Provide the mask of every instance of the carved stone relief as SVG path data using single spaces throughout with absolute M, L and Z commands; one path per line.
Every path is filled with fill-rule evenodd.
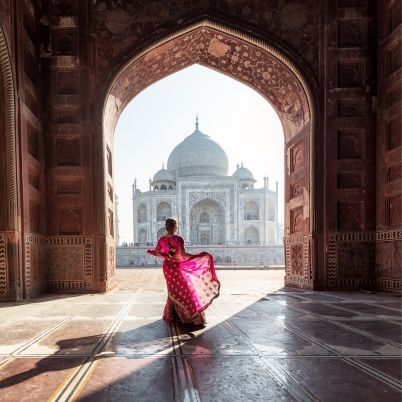
M 68 165 L 73 166 L 77 166 L 81 164 L 80 147 L 80 143 L 78 139 L 71 140 L 69 139 L 57 139 L 56 142 L 56 157 L 58 166 Z
M 360 131 L 352 130 L 342 130 L 338 132 L 338 159 L 358 159 L 362 158 L 362 135 Z
M 338 224 L 337 226 L 339 230 L 358 230 L 363 228 L 363 202 L 338 202 L 337 207 L 337 220 Z
M 74 209 L 62 209 L 59 214 L 60 226 L 60 234 L 82 234 L 82 213 L 80 208 L 76 208 Z

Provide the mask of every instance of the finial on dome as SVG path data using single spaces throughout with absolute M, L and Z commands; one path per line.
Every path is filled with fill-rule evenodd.
M 164 163 L 162 163 L 162 170 L 166 169 L 164 167 Z
M 195 124 L 196 130 L 198 130 L 199 124 L 198 117 L 198 113 L 196 116 L 196 123 Z
M 241 167 L 243 168 L 243 160 L 241 163 Z

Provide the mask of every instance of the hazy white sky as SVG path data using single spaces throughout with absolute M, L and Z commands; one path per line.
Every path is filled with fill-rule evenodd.
M 199 65 L 194 65 L 153 84 L 130 101 L 116 125 L 114 150 L 115 176 L 115 190 L 119 198 L 119 223 L 120 241 L 132 242 L 132 185 L 135 177 L 140 191 L 147 191 L 149 187 L 148 180 L 165 164 L 172 149 L 195 129 L 195 115 L 199 114 L 199 129 L 221 145 L 228 155 L 230 176 L 236 169 L 236 164 L 243 162 L 245 167 L 249 168 L 257 181 L 255 187 L 263 187 L 263 176 L 268 176 L 270 189 L 275 190 L 275 182 L 279 181 L 279 221 L 283 222 L 284 139 L 282 126 L 278 116 L 269 103 L 260 95 L 250 88 L 224 75 Z

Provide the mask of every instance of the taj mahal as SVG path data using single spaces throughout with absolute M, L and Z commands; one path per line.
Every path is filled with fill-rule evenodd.
M 175 147 L 168 158 L 166 170 L 164 166 L 149 181 L 149 190 L 144 192 L 139 189 L 135 179 L 132 191 L 133 201 L 133 245 L 117 248 L 117 266 L 160 264 L 155 258 L 147 255 L 146 250 L 149 246 L 154 245 L 161 236 L 165 234 L 164 223 L 167 218 L 173 217 L 179 222 L 179 233 L 185 239 L 187 248 L 190 253 L 208 249 L 215 257 L 217 263 L 230 264 L 275 265 L 283 263 L 283 245 L 279 234 L 278 215 L 278 182 L 274 191 L 269 189 L 269 178 L 264 176 L 264 185 L 260 188 L 255 187 L 256 180 L 250 170 L 241 163 L 233 174 L 228 175 L 228 158 L 224 149 L 209 136 L 200 131 L 197 117 L 195 125 L 195 131 Z

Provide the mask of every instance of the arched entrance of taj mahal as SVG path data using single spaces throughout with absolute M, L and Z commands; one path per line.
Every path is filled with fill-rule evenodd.
M 51 78 L 42 95 L 31 66 L 37 54 L 28 48 L 20 50 L 24 65 L 17 70 L 8 31 L 0 25 L 1 145 L 0 159 L 3 167 L 0 178 L 0 300 L 12 300 L 32 297 L 47 291 L 80 292 L 102 292 L 114 288 L 115 266 L 115 210 L 113 162 L 114 158 L 113 140 L 116 123 L 124 108 L 138 93 L 162 78 L 194 64 L 199 64 L 231 77 L 257 91 L 274 107 L 283 125 L 285 153 L 285 252 L 286 262 L 285 285 L 313 289 L 355 289 L 361 287 L 391 289 L 399 287 L 397 253 L 400 242 L 398 195 L 387 196 L 387 203 L 380 205 L 378 220 L 380 231 L 376 232 L 375 165 L 374 160 L 375 148 L 368 135 L 373 126 L 369 108 L 356 109 L 354 105 L 366 105 L 367 93 L 353 90 L 353 102 L 347 97 L 365 72 L 341 60 L 332 83 L 338 91 L 324 89 L 312 54 L 304 55 L 302 42 L 280 39 L 246 25 L 203 13 L 181 19 L 149 35 L 132 36 L 124 22 L 116 24 L 112 16 L 125 14 L 120 10 L 109 11 L 100 4 L 94 6 L 94 15 L 110 15 L 90 36 L 79 36 L 97 21 L 67 19 L 70 12 L 85 14 L 85 10 L 52 6 L 48 12 L 57 17 L 49 23 L 51 46 L 45 41 L 41 56 L 41 75 Z M 188 236 L 201 236 L 197 241 L 210 241 L 211 236 L 225 236 L 216 228 L 207 230 L 207 217 L 198 216 L 200 231 Z M 250 243 L 258 242 L 258 234 L 250 229 L 246 234 Z M 365 128 L 357 127 L 354 121 L 356 112 L 364 120 Z M 219 219 L 219 205 L 210 208 Z M 43 94 L 50 100 L 42 105 L 39 100 Z M 80 37 L 80 46 L 72 38 Z M 333 73 L 330 65 L 326 74 Z M 335 93 L 340 99 L 331 99 Z
M 286 204 L 285 211 L 286 285 L 310 288 L 318 287 L 318 276 L 314 242 L 315 222 L 311 217 L 316 215 L 316 162 L 315 138 L 316 102 L 313 95 L 312 86 L 306 75 L 290 56 L 272 44 L 208 19 L 203 19 L 162 38 L 140 52 L 134 52 L 126 63 L 118 68 L 107 90 L 98 97 L 105 100 L 97 134 L 103 140 L 104 157 L 99 163 L 105 162 L 105 169 L 97 171 L 98 181 L 104 189 L 114 189 L 112 166 L 113 162 L 113 139 L 116 123 L 125 106 L 141 91 L 155 82 L 173 73 L 196 63 L 225 74 L 253 88 L 272 104 L 282 121 L 285 137 L 285 170 Z M 194 203 L 188 213 L 187 221 L 191 223 L 192 231 L 184 234 L 191 242 L 201 244 L 222 244 L 225 240 L 225 209 L 211 196 Z M 114 206 L 111 192 L 102 197 L 100 211 L 104 210 L 106 218 L 106 249 L 109 256 L 106 260 L 112 261 L 114 239 L 112 227 Z M 256 234 L 249 231 L 246 235 L 250 243 L 258 243 Z M 108 276 L 112 276 L 113 266 L 107 266 Z M 202 212 L 207 210 L 209 216 L 201 216 Z

